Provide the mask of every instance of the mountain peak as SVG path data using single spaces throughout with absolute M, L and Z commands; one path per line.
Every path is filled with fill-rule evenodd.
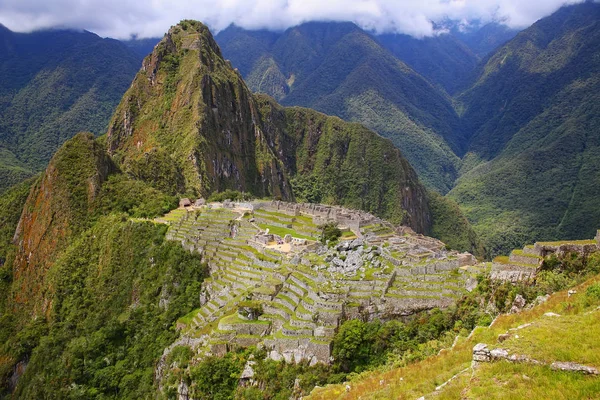
M 180 52 L 187 50 L 202 50 L 203 47 L 207 46 L 218 55 L 221 56 L 220 49 L 213 37 L 208 27 L 199 21 L 191 20 L 183 20 L 179 23 L 171 27 L 168 32 L 158 45 L 164 44 L 172 51 Z
M 291 201 L 298 197 L 361 209 L 386 217 L 396 223 L 405 222 L 419 232 L 428 231 L 430 220 L 424 190 L 411 167 L 392 144 L 363 127 L 320 114 L 311 110 L 282 108 L 267 96 L 254 96 L 236 70 L 221 55 L 221 51 L 205 25 L 194 21 L 183 21 L 172 28 L 144 61 L 142 68 L 117 109 L 109 126 L 107 141 L 109 152 L 129 175 L 147 182 L 165 193 L 184 193 L 190 196 L 206 196 L 229 189 L 250 193 L 258 197 L 272 197 Z M 355 191 L 349 182 L 364 182 Z M 380 188 L 374 193 L 369 189 L 376 181 Z

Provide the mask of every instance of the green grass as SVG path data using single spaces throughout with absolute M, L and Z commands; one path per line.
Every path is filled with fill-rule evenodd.
M 287 233 L 297 238 L 311 240 L 316 240 L 316 238 L 299 234 L 295 230 L 291 229 L 264 224 L 258 223 L 259 227 L 264 230 L 269 229 L 269 233 L 278 235 L 283 238 Z
M 546 242 L 538 242 L 539 245 L 546 246 L 557 246 L 569 244 L 576 245 L 591 245 L 596 244 L 596 241 L 592 239 L 593 240 L 566 240 L 562 241 Z
M 269 325 L 271 321 L 257 320 L 251 320 L 240 318 L 237 312 L 235 312 L 232 314 L 224 317 L 220 319 L 220 323 L 227 324 L 250 324 Z
M 500 362 L 482 365 L 477 371 L 474 377 L 468 382 L 463 381 L 461 386 L 461 398 L 479 398 L 504 400 L 521 399 L 535 400 L 558 399 L 589 399 L 596 398 L 600 392 L 600 379 L 575 373 L 551 371 L 549 367 L 524 364 L 517 364 L 504 361 Z
M 600 338 L 600 311 L 594 311 L 588 314 L 583 313 L 558 317 L 544 317 L 537 319 L 533 325 L 515 332 L 519 336 L 518 340 L 514 335 L 497 347 L 509 349 L 511 354 L 523 354 L 538 360 L 550 363 L 554 361 L 571 361 L 593 366 L 600 367 L 600 353 L 598 349 L 598 338 Z
M 530 254 L 526 253 L 525 254 L 523 250 L 513 250 L 512 254 L 519 256 L 528 257 L 534 259 L 540 259 L 540 257 L 534 254 Z
M 200 311 L 200 308 L 198 308 L 191 311 L 187 314 L 181 317 L 177 320 L 178 323 L 182 323 L 188 325 L 189 325 L 196 316 Z

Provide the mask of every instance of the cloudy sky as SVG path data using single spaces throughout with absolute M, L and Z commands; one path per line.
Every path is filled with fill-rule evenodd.
M 183 19 L 197 19 L 204 22 L 215 31 L 223 29 L 232 23 L 248 28 L 282 29 L 311 20 L 351 20 L 365 28 L 381 32 L 398 32 L 420 37 L 436 34 L 431 22 L 449 19 L 461 21 L 467 24 L 472 20 L 489 21 L 502 21 L 511 27 L 522 28 L 551 13 L 564 4 L 578 3 L 582 0 L 144 0 L 0 0 L 0 23 L 15 31 L 30 31 L 35 29 L 55 27 L 86 29 L 103 36 L 126 38 L 134 34 L 140 37 L 159 37 L 172 25 Z

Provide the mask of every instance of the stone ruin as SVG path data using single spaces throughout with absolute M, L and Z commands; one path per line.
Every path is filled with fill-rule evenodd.
M 417 234 L 407 229 L 397 229 L 390 224 L 365 212 L 313 204 L 296 204 L 277 202 L 252 203 L 252 219 L 245 211 L 249 208 L 232 203 L 226 208 L 205 207 L 185 213 L 179 221 L 172 222 L 167 235 L 167 239 L 179 241 L 187 250 L 200 252 L 210 268 L 210 277 L 202 283 L 201 308 L 188 329 L 192 332 L 203 329 L 215 321 L 217 328 L 210 333 L 205 349 L 211 354 L 220 354 L 236 346 L 264 345 L 272 359 L 329 363 L 331 355 L 331 341 L 341 322 L 346 319 L 387 319 L 410 315 L 423 310 L 451 305 L 472 287 L 475 272 L 469 269 L 477 262 L 472 255 L 449 250 L 438 240 Z M 318 243 L 320 223 L 335 220 L 346 230 L 346 237 L 332 248 Z M 291 232 L 281 240 L 293 245 L 290 252 L 279 251 L 268 245 L 276 236 L 264 231 L 283 227 Z M 260 304 L 260 312 L 248 318 L 249 310 L 243 307 L 248 301 Z M 234 238 L 230 233 L 233 220 L 238 229 Z
M 512 282 L 527 281 L 534 280 L 545 257 L 551 254 L 562 256 L 567 253 L 577 253 L 583 255 L 587 255 L 593 252 L 600 250 L 600 230 L 594 240 L 558 241 L 560 242 L 538 242 L 533 245 L 526 246 L 522 249 L 512 251 L 508 259 L 502 257 L 498 257 L 493 261 L 490 275 L 491 279 Z
M 182 208 L 186 207 L 190 207 L 192 204 L 191 200 L 188 198 L 181 198 L 179 202 L 179 207 Z

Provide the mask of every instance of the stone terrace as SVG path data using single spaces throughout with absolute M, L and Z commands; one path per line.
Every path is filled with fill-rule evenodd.
M 569 253 L 576 253 L 587 255 L 600 249 L 600 231 L 598 231 L 596 238 L 591 240 L 581 240 L 550 242 L 538 242 L 533 245 L 527 245 L 521 250 L 513 250 L 509 257 L 496 257 L 492 264 L 490 279 L 514 282 L 531 280 L 534 279 L 545 257 L 551 254 L 562 255 Z
M 200 252 L 208 264 L 211 276 L 203 283 L 200 307 L 189 328 L 191 332 L 208 333 L 213 353 L 219 353 L 233 344 L 244 346 L 262 343 L 269 349 L 271 358 L 292 361 L 329 362 L 331 354 L 331 341 L 341 321 L 348 318 L 386 319 L 408 315 L 423 310 L 450 305 L 465 292 L 468 280 L 473 280 L 466 267 L 476 263 L 471 255 L 448 251 L 440 241 L 416 234 L 409 230 L 397 230 L 389 224 L 367 213 L 328 206 L 271 202 L 240 206 L 233 203 L 224 208 L 213 205 L 176 210 L 161 219 L 171 225 L 166 237 L 181 242 L 186 249 Z M 337 246 L 329 248 L 315 241 L 319 233 L 318 225 L 331 220 L 337 221 L 346 233 Z M 256 241 L 256 235 L 268 228 L 279 240 L 286 234 L 308 240 L 302 245 L 291 246 L 285 251 L 270 243 L 263 244 Z M 248 317 L 239 305 L 249 301 L 261 308 L 258 318 Z

